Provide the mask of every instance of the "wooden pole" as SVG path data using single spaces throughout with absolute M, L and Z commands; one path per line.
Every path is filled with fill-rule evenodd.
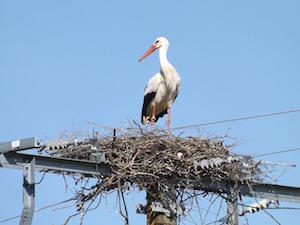
M 152 208 L 152 203 L 156 202 L 157 203 L 158 202 L 162 204 L 163 208 L 167 208 L 166 209 L 170 207 L 170 205 L 166 206 L 166 199 L 171 200 L 168 202 L 172 202 L 171 198 L 175 197 L 176 200 L 176 195 L 173 193 L 160 191 L 157 187 L 149 187 L 147 193 L 147 225 L 176 225 L 176 213 L 169 213 L 153 211 Z

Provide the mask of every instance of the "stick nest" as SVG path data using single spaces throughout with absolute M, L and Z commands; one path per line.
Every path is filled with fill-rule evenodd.
M 120 132 L 115 136 L 101 136 L 97 133 L 91 138 L 87 138 L 80 141 L 73 139 L 68 140 L 61 138 L 49 142 L 43 152 L 51 156 L 67 158 L 88 160 L 94 162 L 105 161 L 111 168 L 112 174 L 108 176 L 99 175 L 96 183 L 88 187 L 83 187 L 78 191 L 79 199 L 78 207 L 82 208 L 84 204 L 90 200 L 94 200 L 100 194 L 111 190 L 124 191 L 133 187 L 148 191 L 153 190 L 161 192 L 174 190 L 181 194 L 186 193 L 192 190 L 200 190 L 206 193 L 211 191 L 217 192 L 203 187 L 203 181 L 208 178 L 214 182 L 225 182 L 229 184 L 241 184 L 250 181 L 259 181 L 263 175 L 259 168 L 258 163 L 248 156 L 238 155 L 230 152 L 230 146 L 225 146 L 223 138 L 213 138 L 168 136 L 164 131 L 156 130 L 150 133 L 142 129 L 133 129 Z

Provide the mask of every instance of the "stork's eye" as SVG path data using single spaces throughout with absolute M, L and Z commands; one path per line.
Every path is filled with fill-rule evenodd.
M 160 41 L 158 40 L 156 40 L 155 43 L 156 44 Z

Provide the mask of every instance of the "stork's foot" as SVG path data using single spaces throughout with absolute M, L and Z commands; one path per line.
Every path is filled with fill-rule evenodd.
M 156 120 L 156 118 L 154 114 L 151 118 L 151 133 L 153 131 L 153 127 L 154 123 Z
M 156 121 L 156 117 L 153 115 L 151 118 L 151 123 L 154 123 Z
M 171 136 L 171 131 L 169 129 L 167 134 L 169 135 L 167 136 Z
M 145 124 L 150 121 L 150 116 L 143 116 L 143 124 Z

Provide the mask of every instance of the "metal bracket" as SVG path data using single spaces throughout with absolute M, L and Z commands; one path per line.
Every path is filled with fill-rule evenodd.
M 43 143 L 35 137 L 32 137 L 28 138 L 20 139 L 2 143 L 0 143 L 0 153 L 4 153 L 12 151 L 18 151 L 35 148 L 39 148 L 43 146 Z
M 35 159 L 33 158 L 30 163 L 26 163 L 24 166 L 24 171 L 23 192 L 23 209 L 20 221 L 20 225 L 31 225 L 33 217 L 35 205 L 35 179 L 34 175 L 35 163 Z

